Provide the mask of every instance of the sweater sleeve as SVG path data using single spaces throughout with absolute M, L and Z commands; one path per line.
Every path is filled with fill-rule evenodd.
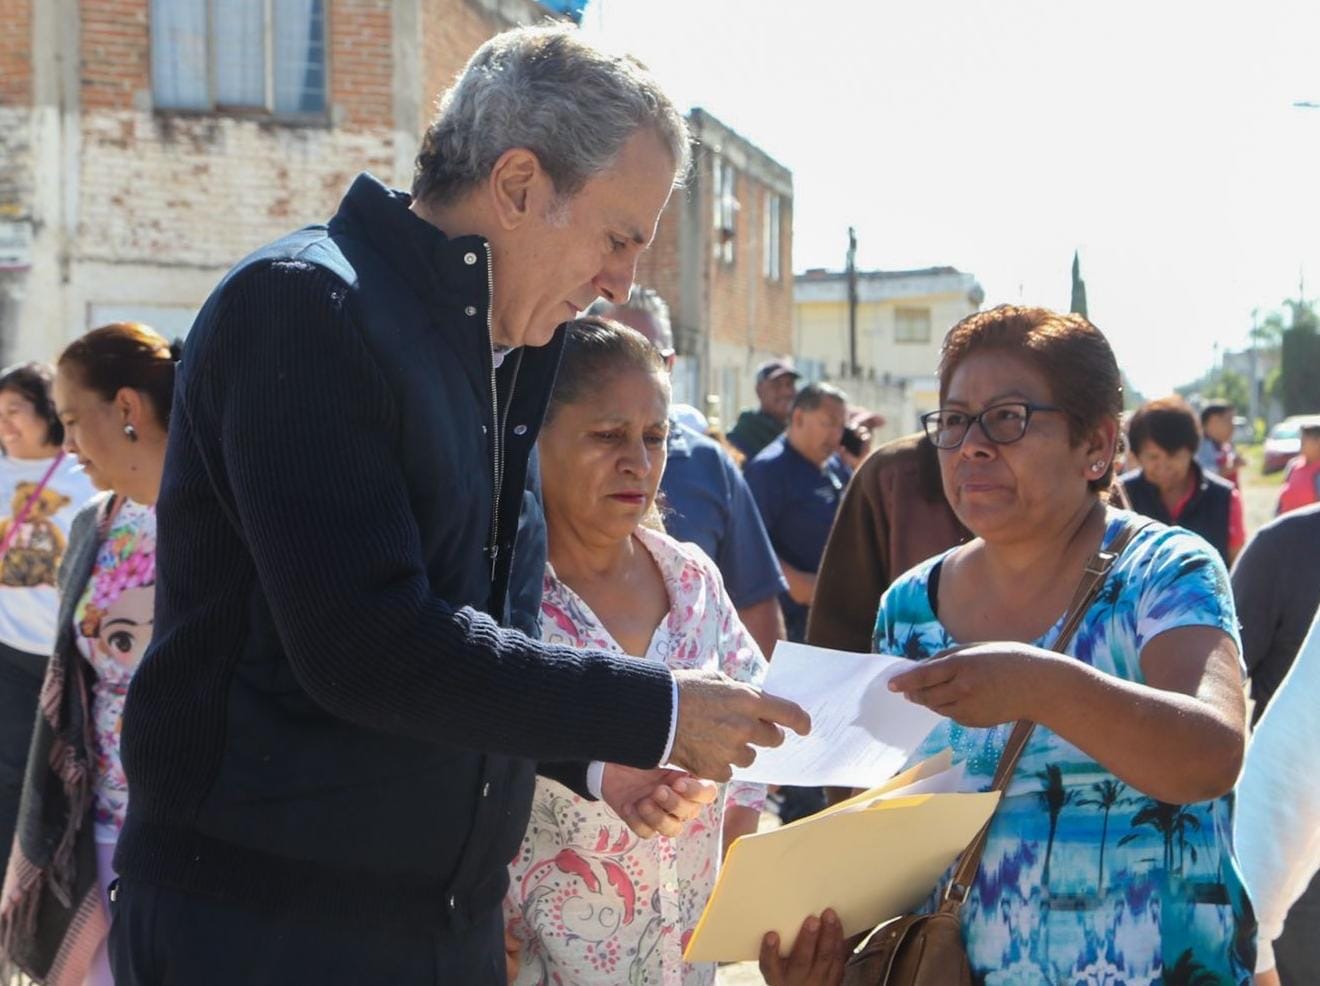
M 817 576 L 817 586 L 809 616 L 807 640 L 810 644 L 861 653 L 871 652 L 879 598 L 890 581 L 885 562 L 888 553 L 888 523 L 880 487 L 880 459 L 873 455 L 861 467 L 846 489 L 834 521 Z
M 550 761 L 609 760 L 640 767 L 656 766 L 664 750 L 670 723 L 672 676 L 663 666 L 602 653 L 548 645 L 506 628 L 472 608 L 455 609 L 433 593 L 426 572 L 421 538 L 397 452 L 399 413 L 395 399 L 345 306 L 346 287 L 337 278 L 311 265 L 283 263 L 252 271 L 228 288 L 213 351 L 199 426 L 219 431 L 221 467 L 240 527 L 294 676 L 312 700 L 337 717 L 371 728 L 474 749 Z
M 1258 972 L 1274 967 L 1272 942 L 1280 936 L 1289 908 L 1304 891 L 1320 865 L 1320 784 L 1316 780 L 1309 756 L 1320 744 L 1320 717 L 1314 713 L 1314 697 L 1320 689 L 1320 619 L 1315 620 L 1291 670 L 1264 713 L 1248 748 L 1235 806 L 1235 844 L 1242 873 L 1259 922 Z
M 1270 651 L 1271 642 L 1280 622 L 1279 602 L 1280 590 L 1277 580 L 1281 560 L 1275 541 L 1273 528 L 1260 531 L 1238 557 L 1231 574 L 1232 588 L 1238 617 L 1241 625 L 1242 655 L 1249 674 L 1254 675 Z

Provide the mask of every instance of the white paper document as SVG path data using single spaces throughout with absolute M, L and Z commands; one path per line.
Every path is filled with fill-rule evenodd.
M 884 782 L 899 770 L 942 717 L 888 689 L 888 681 L 901 672 L 917 665 L 911 660 L 875 654 L 858 654 L 781 641 L 777 646 L 762 688 L 768 693 L 795 701 L 812 716 L 811 734 L 803 738 L 789 730 L 781 747 L 758 750 L 757 760 L 748 768 L 735 768 L 734 778 L 763 783 L 802 786 L 826 785 L 871 788 Z

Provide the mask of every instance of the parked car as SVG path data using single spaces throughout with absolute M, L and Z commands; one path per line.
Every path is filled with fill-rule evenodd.
M 1282 470 L 1292 458 L 1300 453 L 1301 439 L 1300 427 L 1304 416 L 1294 416 L 1288 418 L 1271 428 L 1263 444 L 1263 473 L 1268 474 Z

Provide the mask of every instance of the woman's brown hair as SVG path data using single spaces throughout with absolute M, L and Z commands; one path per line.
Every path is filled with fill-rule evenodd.
M 168 428 L 174 385 L 175 365 L 181 354 L 181 343 L 169 342 L 148 326 L 140 323 L 120 322 L 105 325 L 89 331 L 66 348 L 59 358 L 57 366 L 74 376 L 82 385 L 96 393 L 105 401 L 111 401 L 122 388 L 129 388 L 145 395 L 162 426 Z
M 1117 422 L 1123 409 L 1122 377 L 1113 352 L 1105 336 L 1086 317 L 1075 313 L 1061 314 L 1045 308 L 1003 305 L 967 316 L 955 325 L 944 338 L 938 370 L 941 402 L 947 395 L 949 383 L 958 366 L 973 353 L 986 350 L 1000 350 L 1019 354 L 1039 370 L 1049 382 L 1053 402 L 1068 412 L 1071 441 L 1077 445 L 1107 418 Z M 1111 460 L 1102 476 L 1087 483 L 1094 492 L 1107 489 L 1112 481 L 1114 464 Z

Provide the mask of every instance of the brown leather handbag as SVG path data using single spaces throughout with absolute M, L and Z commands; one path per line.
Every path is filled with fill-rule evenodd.
M 978 869 L 990 826 L 988 821 L 962 854 L 939 907 L 933 913 L 903 915 L 878 926 L 868 935 L 859 936 L 865 944 L 850 956 L 845 966 L 843 986 L 974 986 L 962 934 L 960 912 Z M 1117 557 L 1147 523 L 1129 522 L 1105 550 L 1098 552 L 1088 563 L 1054 647 L 1062 652 L 1069 644 Z M 1000 793 L 1006 788 L 1036 724 L 1025 720 L 1017 722 L 1001 755 L 990 789 Z

